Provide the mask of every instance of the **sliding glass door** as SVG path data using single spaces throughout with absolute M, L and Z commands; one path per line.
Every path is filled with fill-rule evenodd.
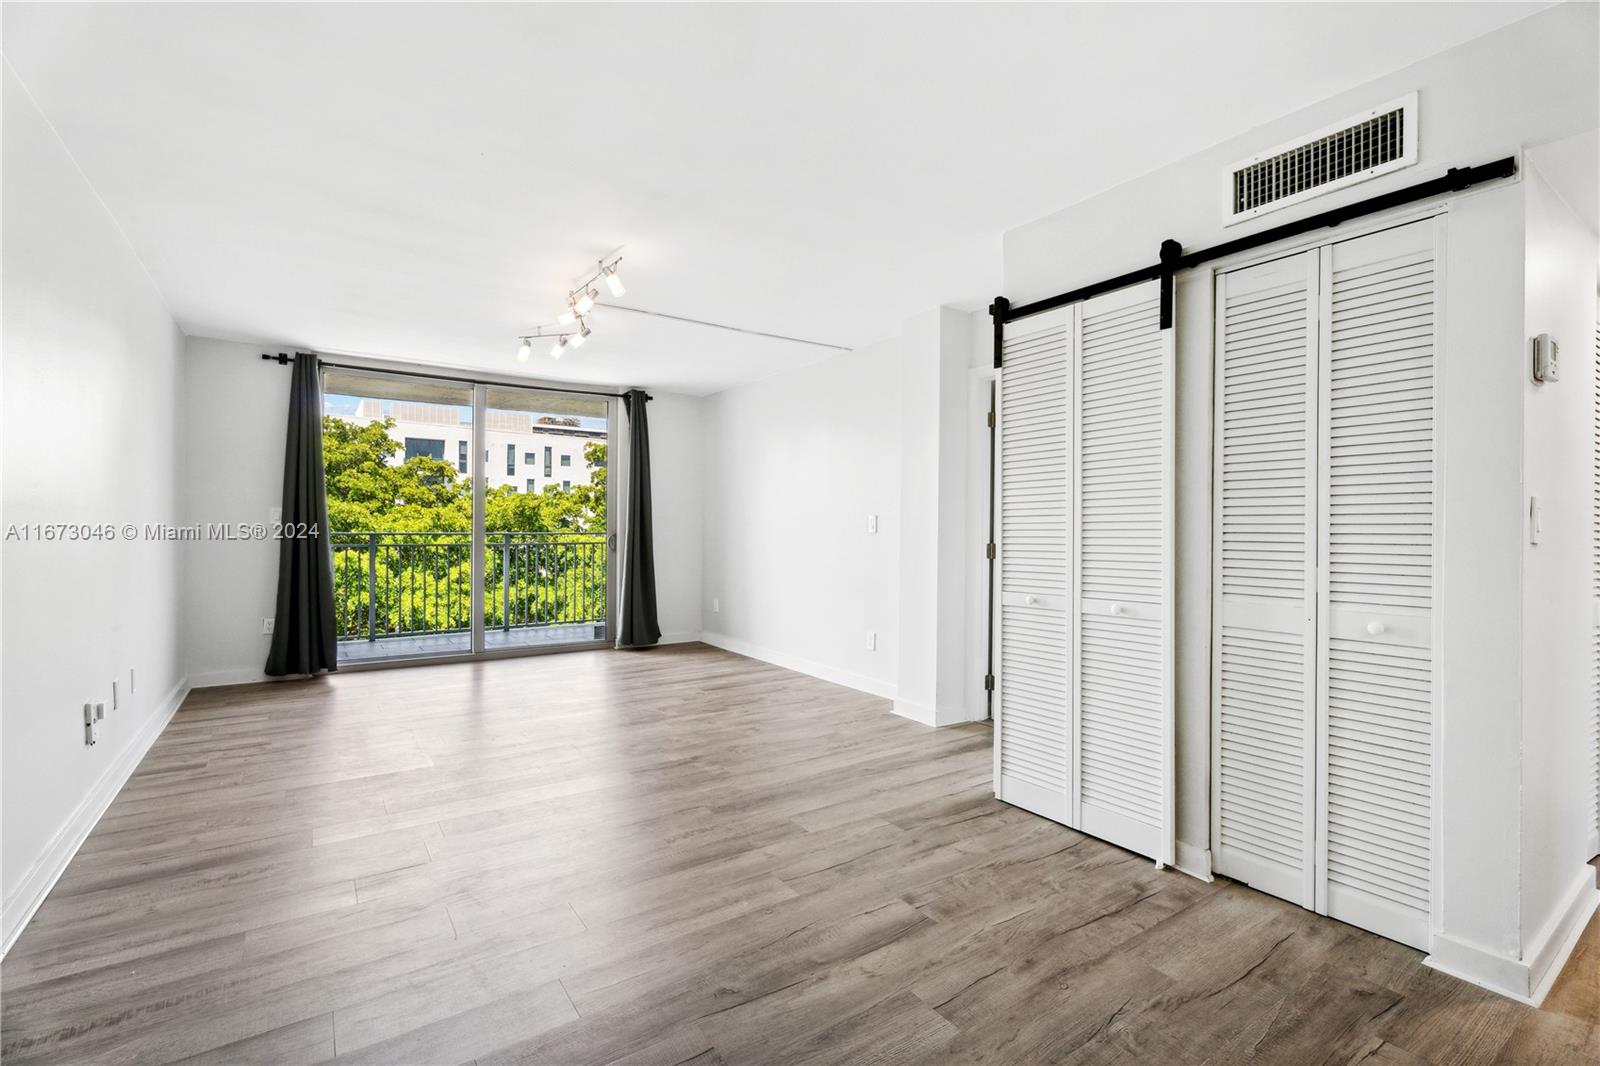
M 331 368 L 324 373 L 324 452 L 341 664 L 484 656 L 600 644 L 609 640 L 613 584 L 608 467 L 614 398 Z
M 486 649 L 546 647 L 606 640 L 610 618 L 609 465 L 610 399 L 490 385 L 485 389 L 484 425 L 486 440 L 483 589 L 484 645 Z

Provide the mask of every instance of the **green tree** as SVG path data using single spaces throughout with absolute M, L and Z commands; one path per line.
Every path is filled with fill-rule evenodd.
M 403 446 L 391 437 L 392 418 L 361 424 L 325 414 L 323 421 L 325 477 L 331 530 L 344 534 L 333 541 L 336 597 L 342 635 L 366 634 L 370 610 L 378 633 L 462 630 L 470 624 L 470 578 L 471 482 L 450 463 L 422 456 L 394 462 Z M 607 448 L 603 442 L 589 442 L 583 453 L 592 481 L 566 489 L 549 485 L 542 493 L 521 493 L 509 485 L 492 488 L 485 493 L 485 527 L 492 541 L 485 556 L 485 619 L 493 627 L 507 620 L 516 625 L 589 621 L 603 618 L 605 601 Z

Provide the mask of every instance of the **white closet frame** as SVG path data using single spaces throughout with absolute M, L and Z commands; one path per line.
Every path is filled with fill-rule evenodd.
M 1449 324 L 1446 313 L 1448 220 L 1452 201 L 1444 199 L 1422 208 L 1345 224 L 1336 229 L 1217 261 L 1210 265 L 1213 316 L 1211 365 L 1213 394 L 1211 568 L 1212 629 L 1208 656 L 1211 667 L 1211 700 L 1208 727 L 1208 823 L 1212 847 L 1220 838 L 1220 678 L 1216 670 L 1221 614 L 1221 484 L 1214 474 L 1222 446 L 1221 342 L 1216 330 L 1223 318 L 1216 302 L 1216 280 L 1225 274 L 1309 252 L 1321 253 L 1335 244 L 1430 220 L 1433 227 L 1435 346 L 1434 373 L 1434 441 L 1447 439 L 1446 377 L 1448 372 Z M 1430 620 L 1432 655 L 1431 703 L 1430 886 L 1429 943 L 1422 948 L 1431 951 L 1433 938 L 1440 930 L 1443 887 L 1443 813 L 1446 803 L 1442 753 L 1444 740 L 1443 623 L 1448 607 L 1441 566 L 1448 532 L 1446 524 L 1447 450 L 1436 445 L 1434 452 L 1434 486 L 1433 601 Z M 1318 910 L 1326 908 L 1326 892 L 1320 872 L 1326 864 L 1326 845 L 1320 817 L 1316 821 L 1314 884 Z M 1319 777 L 1325 772 L 1325 723 L 1317 722 L 1316 770 Z M 1318 706 L 1326 699 L 1326 679 L 1319 663 L 1312 662 Z M 1324 581 L 1320 547 L 1309 561 L 1319 593 Z M 1319 314 L 1317 349 L 1325 342 L 1328 315 L 1325 303 Z M 1326 607 L 1320 595 L 1311 648 L 1325 620 Z M 1319 416 L 1317 466 L 1324 469 L 1327 459 Z M 1318 301 L 1326 301 L 1331 287 L 1324 285 Z M 1327 470 L 1318 469 L 1319 484 Z

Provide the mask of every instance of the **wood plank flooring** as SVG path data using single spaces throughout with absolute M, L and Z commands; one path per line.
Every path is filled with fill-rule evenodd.
M 1532 1010 L 1420 966 L 1419 953 L 1229 883 L 1205 884 L 993 800 L 987 727 L 929 730 L 891 715 L 885 701 L 696 644 L 638 653 L 599 652 L 344 675 L 324 680 L 196 691 L 156 744 L 0 968 L 0 1051 L 6 1063 L 126 1063 L 627 1064 L 983 1062 L 1368 1064 L 1600 1062 L 1600 934 L 1594 924 L 1544 1010 Z

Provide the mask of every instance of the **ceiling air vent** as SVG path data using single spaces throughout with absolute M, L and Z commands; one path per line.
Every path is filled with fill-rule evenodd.
M 1243 161 L 1229 169 L 1227 220 L 1228 225 L 1415 164 L 1417 157 L 1417 94 L 1412 94 Z

